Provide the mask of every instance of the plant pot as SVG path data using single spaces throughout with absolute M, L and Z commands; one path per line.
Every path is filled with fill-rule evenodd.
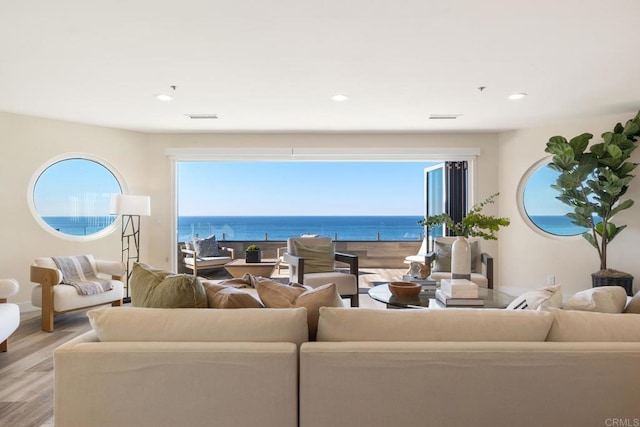
M 614 270 L 603 270 L 592 274 L 592 287 L 609 286 L 619 286 L 623 287 L 629 296 L 633 296 L 633 276 L 627 273 L 621 272 Z
M 260 263 L 261 261 L 261 250 L 249 250 L 251 251 L 246 251 L 245 254 L 246 254 L 245 259 L 247 263 Z

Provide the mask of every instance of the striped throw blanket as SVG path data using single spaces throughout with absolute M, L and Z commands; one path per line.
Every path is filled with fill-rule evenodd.
M 112 290 L 112 285 L 110 280 L 98 278 L 96 273 L 88 256 L 83 255 L 81 256 L 57 257 L 52 257 L 57 267 L 62 272 L 63 278 L 61 283 L 70 285 L 75 287 L 79 295 L 91 295 Z

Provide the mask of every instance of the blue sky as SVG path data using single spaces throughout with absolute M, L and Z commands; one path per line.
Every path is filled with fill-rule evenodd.
M 424 162 L 233 162 L 180 162 L 178 168 L 179 216 L 215 216 L 348 215 L 405 215 L 422 216 L 424 211 L 423 192 L 423 169 L 434 163 Z
M 554 171 L 546 166 L 542 166 L 530 178 L 525 190 L 524 197 L 524 202 L 525 208 L 529 216 L 544 215 L 563 215 L 571 210 L 568 206 L 556 199 L 558 192 L 549 186 L 555 183 L 559 172 Z
M 34 204 L 40 216 L 100 216 L 108 214 L 111 194 L 122 192 L 117 180 L 109 170 L 99 163 L 85 159 L 68 159 L 52 164 L 39 177 L 34 188 Z
M 435 163 L 425 162 L 269 162 L 182 162 L 178 162 L 179 216 L 355 215 L 399 215 L 422 216 L 424 207 L 423 194 L 424 168 Z M 82 159 L 73 159 L 57 163 L 48 168 L 37 181 L 34 193 L 34 203 L 41 216 L 104 215 L 108 213 L 110 194 L 121 192 L 117 180 L 106 168 L 95 162 Z M 529 215 L 562 215 L 568 211 L 567 207 L 555 199 L 557 192 L 549 187 L 558 174 L 545 166 L 533 174 L 525 191 L 525 205 Z

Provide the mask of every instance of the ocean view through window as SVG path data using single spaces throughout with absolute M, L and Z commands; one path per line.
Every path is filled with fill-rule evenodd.
M 559 173 L 551 169 L 547 166 L 547 162 L 543 162 L 543 164 L 535 168 L 529 176 L 525 176 L 526 184 L 523 190 L 523 196 L 522 201 L 524 210 L 530 222 L 537 228 L 546 233 L 557 236 L 576 236 L 588 230 L 584 228 L 576 225 L 565 215 L 572 210 L 566 205 L 555 198 L 559 193 L 550 186 L 555 183 Z
M 417 222 L 424 216 L 424 169 L 434 162 L 301 162 L 248 162 L 232 161 L 228 162 L 179 162 L 177 170 L 178 192 L 178 241 L 214 235 L 220 240 L 282 240 L 303 234 L 317 234 L 337 240 L 361 240 L 365 241 L 386 240 L 422 240 L 424 230 Z
M 100 160 L 86 154 L 86 157 L 55 158 L 46 163 L 35 175 L 30 186 L 32 196 L 30 207 L 34 216 L 40 225 L 53 234 L 74 240 L 89 240 L 101 237 L 116 228 L 114 223 L 118 216 L 109 214 L 109 209 L 111 194 L 122 194 L 122 184 L 111 169 Z

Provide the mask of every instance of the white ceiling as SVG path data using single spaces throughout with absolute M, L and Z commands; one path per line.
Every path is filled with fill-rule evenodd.
M 528 127 L 553 121 L 633 111 L 640 109 L 640 8 L 637 0 L 438 0 L 227 0 L 141 0 L 113 1 L 59 0 L 3 0 L 0 10 L 0 111 L 4 111 L 149 132 L 272 131 L 492 131 Z M 173 102 L 159 102 L 153 95 L 170 90 L 176 84 Z M 457 120 L 428 120 L 430 114 L 463 114 Z M 184 114 L 218 114 L 218 120 L 192 120 Z M 506 99 L 511 92 L 526 92 L 529 96 L 517 102 Z M 338 104 L 329 98 L 336 93 L 348 94 L 349 100 Z

